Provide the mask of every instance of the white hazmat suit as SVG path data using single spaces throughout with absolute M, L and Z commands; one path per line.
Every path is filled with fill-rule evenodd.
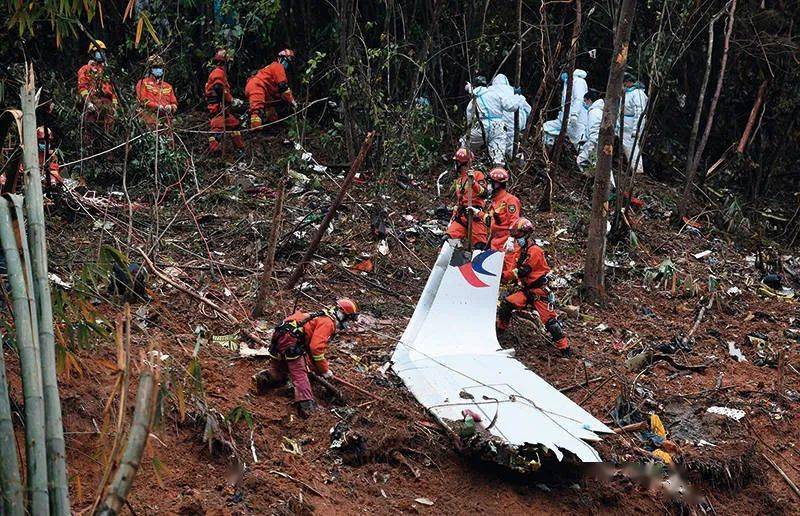
M 466 110 L 467 121 L 471 128 L 470 133 L 470 145 L 473 150 L 485 145 L 494 164 L 504 165 L 507 142 L 506 117 L 509 112 L 513 121 L 513 113 L 525 98 L 519 95 L 515 95 L 513 89 L 508 84 L 507 78 L 503 77 L 506 82 L 494 80 L 491 86 L 474 88 L 468 83 L 465 89 L 474 96 L 474 100 L 471 98 Z M 462 146 L 466 143 L 462 140 Z
M 592 103 L 588 110 L 585 141 L 581 147 L 577 159 L 578 166 L 583 170 L 587 167 L 595 165 L 597 160 L 597 152 L 596 152 L 599 135 L 600 127 L 603 115 L 604 105 L 604 99 L 600 98 Z
M 577 148 L 579 144 L 584 138 L 586 122 L 586 113 L 582 106 L 584 97 L 588 90 L 588 85 L 585 79 L 588 75 L 586 71 L 579 69 L 575 69 L 573 76 L 570 110 L 570 114 L 568 119 L 567 136 L 572 144 Z M 554 144 L 561 130 L 561 124 L 566 106 L 566 91 L 567 89 L 566 74 L 562 74 L 562 80 L 564 83 L 562 90 L 561 108 L 556 119 L 547 121 L 543 124 L 543 136 L 545 144 L 549 146 Z
M 503 74 L 499 74 L 492 80 L 492 87 L 497 87 L 502 90 L 504 96 L 511 96 L 512 100 L 511 104 L 516 105 L 515 111 L 504 111 L 504 119 L 506 130 L 506 144 L 505 153 L 507 159 L 513 159 L 514 123 L 516 110 L 519 109 L 519 119 L 518 128 L 521 134 L 526 127 L 528 118 L 532 108 L 523 95 L 515 93 L 514 88 L 510 85 L 507 77 Z
M 622 145 L 627 160 L 631 167 L 636 166 L 636 173 L 644 173 L 643 161 L 640 155 L 640 135 L 646 123 L 645 114 L 648 102 L 648 98 L 642 85 L 637 82 L 631 88 L 626 89 L 624 111 L 624 121 Z

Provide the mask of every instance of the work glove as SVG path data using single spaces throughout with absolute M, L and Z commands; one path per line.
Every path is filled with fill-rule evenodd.
M 470 206 L 465 209 L 469 212 L 474 216 L 481 214 L 481 210 L 480 209 L 473 206 Z
M 326 379 L 329 379 L 333 377 L 334 375 L 333 371 L 330 369 L 329 369 L 324 373 L 323 372 L 322 377 Z
M 293 100 L 291 104 L 291 106 L 293 110 L 297 110 L 298 105 L 296 101 L 297 100 Z
M 95 104 L 90 101 L 87 101 L 85 105 L 85 111 L 90 112 L 96 112 L 97 110 L 97 106 L 96 108 Z
M 472 92 L 472 85 L 469 83 L 471 82 L 466 82 L 464 88 L 465 91 L 469 94 L 473 93 Z
M 243 105 L 243 101 L 241 99 L 235 98 L 234 98 L 232 102 L 232 106 L 235 108 L 241 107 Z
M 504 248 L 505 252 L 512 252 L 514 249 L 514 238 L 509 236 L 504 245 Z

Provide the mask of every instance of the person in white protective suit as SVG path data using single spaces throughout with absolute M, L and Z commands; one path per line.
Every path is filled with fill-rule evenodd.
M 573 75 L 570 111 L 566 136 L 576 148 L 584 138 L 587 112 L 582 108 L 584 95 L 588 92 L 588 85 L 585 79 L 588 75 L 586 71 L 579 69 L 575 69 Z M 566 106 L 567 75 L 565 71 L 560 77 L 563 83 L 561 104 L 561 108 L 556 119 L 547 121 L 543 125 L 543 136 L 545 145 L 552 146 L 557 139 L 561 129 L 561 124 Z
M 604 100 L 597 90 L 591 89 L 584 95 L 583 107 L 587 112 L 587 118 L 585 138 L 577 157 L 577 164 L 582 171 L 589 167 L 595 167 L 597 159 L 597 146 L 602 118 L 604 109 Z
M 641 135 L 646 123 L 645 113 L 647 108 L 648 100 L 644 87 L 630 74 L 626 73 L 624 81 L 625 93 L 624 116 L 622 145 L 624 153 L 631 167 L 635 167 L 637 173 L 644 173 L 643 160 L 640 155 Z
M 506 117 L 509 112 L 513 121 L 513 112 L 525 101 L 523 96 L 514 94 L 514 90 L 508 84 L 507 78 L 503 76 L 505 83 L 501 80 L 496 83 L 497 77 L 490 87 L 478 86 L 473 88 L 470 82 L 466 84 L 465 89 L 471 98 L 466 110 L 467 121 L 470 127 L 470 147 L 474 149 L 486 145 L 492 162 L 496 165 L 505 165 L 505 155 L 508 133 L 506 129 Z M 465 143 L 462 138 L 462 146 Z
M 520 134 L 524 131 L 527 125 L 527 121 L 532 109 L 525 97 L 518 92 L 518 90 L 510 85 L 507 77 L 503 74 L 499 74 L 492 80 L 492 87 L 500 88 L 505 96 L 511 96 L 513 105 L 514 103 L 517 107 L 514 111 L 504 111 L 504 118 L 506 129 L 506 143 L 505 154 L 507 159 L 513 159 L 514 123 L 516 110 L 519 109 L 519 120 L 518 127 Z

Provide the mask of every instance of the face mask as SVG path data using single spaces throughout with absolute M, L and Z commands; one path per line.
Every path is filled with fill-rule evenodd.
M 100 62 L 100 63 L 105 62 L 105 55 L 104 53 L 99 51 L 95 51 L 93 56 L 95 61 Z
M 164 72 L 163 68 L 152 68 L 151 73 L 155 78 L 159 78 L 163 77 L 164 73 Z
M 487 186 L 487 193 L 491 196 L 494 192 L 495 191 L 495 187 L 493 183 L 489 183 Z
M 285 70 L 288 70 L 289 69 L 291 64 L 290 61 L 284 58 L 281 58 L 280 61 L 281 65 L 283 66 Z
M 521 247 L 525 247 L 527 241 L 525 237 L 518 237 L 520 238 L 516 238 L 516 240 L 517 244 Z
M 560 79 L 562 82 L 566 82 L 567 78 L 568 78 L 568 74 L 565 72 L 563 72 L 560 77 Z
M 39 142 L 38 147 L 40 153 L 44 153 L 46 149 L 46 144 L 44 143 L 40 143 Z

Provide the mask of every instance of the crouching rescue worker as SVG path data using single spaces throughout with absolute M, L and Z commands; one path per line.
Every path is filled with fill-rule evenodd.
M 474 249 L 485 249 L 488 241 L 488 229 L 485 222 L 484 206 L 487 193 L 486 179 L 483 172 L 470 168 L 473 157 L 472 152 L 465 148 L 459 148 L 453 158 L 458 176 L 454 184 L 456 199 L 456 205 L 446 233 L 448 239 L 461 241 L 462 246 L 466 242 L 468 230 L 468 219 L 471 218 L 471 242 Z
M 50 129 L 40 125 L 37 129 L 38 161 L 43 186 L 47 192 L 57 185 L 63 185 L 63 179 L 60 174 L 60 166 L 57 161 L 54 145 L 53 133 Z M 0 182 L 3 192 L 10 192 L 15 193 L 22 183 L 24 174 L 24 164 L 20 161 L 19 168 L 19 173 L 8 178 L 4 172 L 0 176 Z
M 163 80 L 164 74 L 164 60 L 159 56 L 153 56 L 148 59 L 148 68 L 147 75 L 137 83 L 135 90 L 137 98 L 142 109 L 140 118 L 151 128 L 157 128 L 163 121 L 171 129 L 173 117 L 177 110 L 177 100 L 172 86 L 167 82 Z
M 224 134 L 228 132 L 237 151 L 244 149 L 244 142 L 240 131 L 238 118 L 231 113 L 232 109 L 241 106 L 241 100 L 233 98 L 227 75 L 227 65 L 233 59 L 226 49 L 218 49 L 213 58 L 215 66 L 211 72 L 205 85 L 205 95 L 209 112 L 211 117 L 210 128 L 213 133 L 209 137 L 209 147 L 211 154 L 222 155 L 222 142 Z
M 511 226 L 510 233 L 519 247 L 515 267 L 504 271 L 504 281 L 517 283 L 520 287 L 503 298 L 499 305 L 497 319 L 497 331 L 500 336 L 508 327 L 514 310 L 531 305 L 535 308 L 543 324 L 551 336 L 556 347 L 565 356 L 571 356 L 569 344 L 556 314 L 553 309 L 554 297 L 547 286 L 550 270 L 542 249 L 534 243 L 532 237 L 533 225 L 527 218 L 520 218 Z
M 316 409 L 316 405 L 308 376 L 309 372 L 320 375 L 325 378 L 331 378 L 333 373 L 325 356 L 329 341 L 336 331 L 346 328 L 348 322 L 357 320 L 359 313 L 357 304 L 348 298 L 338 299 L 335 306 L 319 312 L 307 313 L 298 310 L 275 328 L 269 349 L 270 359 L 269 368 L 260 374 L 260 385 L 269 388 L 280 386 L 289 378 L 294 388 L 294 398 L 301 416 L 307 417 Z
M 490 227 L 490 249 L 511 253 L 514 248 L 514 240 L 509 233 L 511 226 L 520 218 L 521 204 L 518 198 L 507 190 L 507 186 L 510 176 L 508 171 L 501 167 L 496 167 L 489 172 L 489 180 L 488 189 L 491 201 L 488 216 Z
M 288 115 L 291 110 L 295 109 L 297 105 L 289 85 L 287 73 L 294 60 L 295 54 L 293 50 L 285 49 L 278 54 L 278 58 L 248 79 L 245 90 L 249 105 L 250 129 L 256 129 L 267 123 L 274 122 Z

